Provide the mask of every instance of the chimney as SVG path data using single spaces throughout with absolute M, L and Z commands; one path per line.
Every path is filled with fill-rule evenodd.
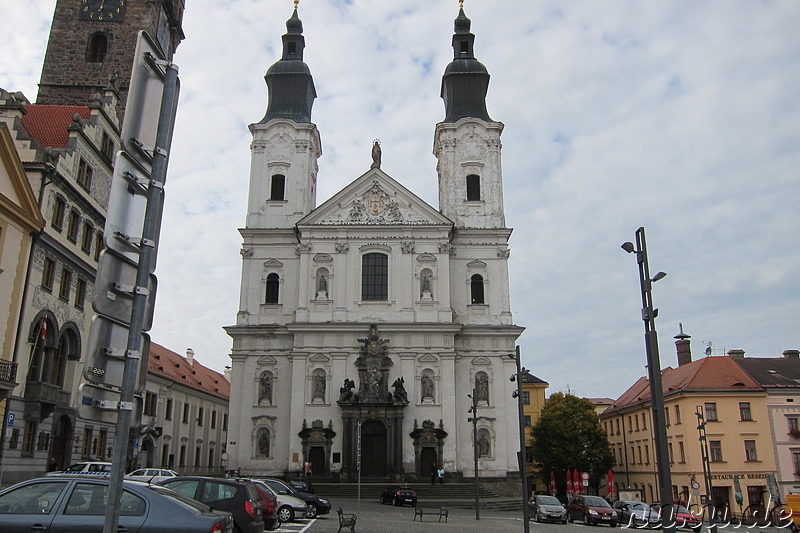
M 192 348 L 187 348 L 186 351 L 186 359 L 189 365 L 193 367 L 194 353 L 194 352 Z
M 679 367 L 692 362 L 692 358 L 690 344 L 690 335 L 684 333 L 683 330 L 682 323 L 679 323 L 680 332 L 678 335 L 674 336 L 677 354 L 678 365 Z
M 224 376 L 226 380 L 230 383 L 231 381 L 231 368 L 230 366 L 226 366 L 224 370 Z
M 789 359 L 796 359 L 800 358 L 800 351 L 798 350 L 786 350 L 782 352 L 784 358 Z
M 727 352 L 728 356 L 732 358 L 744 358 L 745 356 L 745 351 L 740 349 L 732 349 Z

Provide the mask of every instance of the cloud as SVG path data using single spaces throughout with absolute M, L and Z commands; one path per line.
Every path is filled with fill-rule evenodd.
M 645 225 L 652 269 L 670 274 L 654 286 L 663 365 L 677 365 L 672 339 L 682 321 L 698 358 L 707 340 L 721 349 L 744 348 L 748 355 L 778 357 L 782 349 L 797 348 L 798 282 L 797 199 L 800 195 L 800 100 L 800 35 L 795 1 L 622 2 L 521 2 L 509 4 L 477 0 L 465 4 L 476 37 L 475 53 L 492 74 L 487 101 L 490 117 L 506 124 L 502 138 L 506 221 L 514 229 L 510 267 L 514 321 L 528 328 L 520 340 L 524 365 L 551 385 L 550 392 L 568 389 L 587 396 L 617 396 L 646 371 L 636 260 L 618 247 Z M 158 266 L 159 287 L 153 340 L 178 352 L 191 345 L 202 362 L 219 370 L 228 363 L 231 341 L 221 328 L 235 322 L 241 273 L 239 229 L 245 222 L 250 160 L 248 124 L 263 118 L 268 98 L 263 74 L 279 57 L 291 2 L 193 0 L 187 5 L 184 22 L 186 37 L 174 59 L 180 68 L 182 91 L 170 165 Z M 451 40 L 457 3 L 410 0 L 401 3 L 356 0 L 300 3 L 306 45 L 305 59 L 313 74 L 318 95 L 312 117 L 322 136 L 318 205 L 368 169 L 372 139 L 382 139 L 383 169 L 432 205 L 438 206 L 436 161 L 432 154 L 434 126 L 445 117 L 440 92 L 441 74 L 452 57 Z M 37 0 L 34 8 L 6 5 L 9 27 L 33 27 L 3 42 L 0 86 L 34 95 L 54 1 Z

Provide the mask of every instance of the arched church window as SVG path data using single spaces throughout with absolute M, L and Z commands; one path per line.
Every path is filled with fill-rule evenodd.
M 479 274 L 474 274 L 470 279 L 471 304 L 485 304 L 484 293 L 484 288 L 483 277 Z
M 272 405 L 273 391 L 274 381 L 272 373 L 269 371 L 265 371 L 261 373 L 259 380 L 259 391 L 258 404 L 264 406 Z
M 87 54 L 86 59 L 88 63 L 102 63 L 107 53 L 108 45 L 108 38 L 102 33 L 98 32 L 91 36 L 87 44 Z
M 280 174 L 276 174 L 271 177 L 270 200 L 273 201 L 280 201 L 285 200 L 285 176 Z
M 388 300 L 388 255 L 381 253 L 367 253 L 362 256 L 362 300 L 377 301 Z
M 278 273 L 271 273 L 267 276 L 266 285 L 266 294 L 265 303 L 270 304 L 275 304 L 279 303 L 279 291 L 280 279 Z
M 466 181 L 467 201 L 481 201 L 480 180 L 480 176 L 474 174 L 466 175 Z
M 488 404 L 489 402 L 489 382 L 488 375 L 484 372 L 478 372 L 475 376 L 475 390 L 476 388 L 477 401 Z

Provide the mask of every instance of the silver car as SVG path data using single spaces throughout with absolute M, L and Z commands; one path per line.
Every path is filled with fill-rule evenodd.
M 148 483 L 157 484 L 162 481 L 168 479 L 179 476 L 179 474 L 173 470 L 153 468 L 142 468 L 134 471 L 126 475 L 125 479 L 147 482 Z
M 283 494 L 273 490 L 268 484 L 263 481 L 251 479 L 251 483 L 258 484 L 264 490 L 269 492 L 275 495 L 277 500 L 277 512 L 278 518 L 281 523 L 294 521 L 296 517 L 306 517 L 307 509 L 307 504 L 303 500 L 287 494 Z
M 548 495 L 540 495 L 536 494 L 531 496 L 529 503 L 529 509 L 530 517 L 538 522 L 559 522 L 563 524 L 567 523 L 567 511 L 565 507 L 556 497 Z

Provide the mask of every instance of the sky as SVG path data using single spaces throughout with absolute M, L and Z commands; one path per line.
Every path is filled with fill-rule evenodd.
M 527 329 L 519 340 L 523 366 L 550 385 L 548 391 L 615 399 L 647 371 L 637 260 L 619 247 L 645 226 L 651 275 L 662 270 L 669 275 L 652 286 L 662 367 L 677 365 L 674 341 L 680 322 L 691 337 L 694 359 L 702 357 L 709 341 L 713 357 L 740 348 L 749 356 L 780 357 L 783 350 L 800 348 L 800 238 L 797 234 L 800 178 L 800 3 L 795 0 L 642 1 L 552 0 L 528 1 L 466 0 L 464 7 L 475 35 L 475 54 L 492 75 L 486 102 L 491 119 L 505 123 L 502 146 L 506 223 L 512 227 L 510 273 L 513 321 Z M 231 340 L 222 328 L 234 324 L 239 301 L 241 229 L 245 221 L 250 160 L 248 124 L 260 121 L 267 107 L 266 70 L 281 57 L 281 38 L 293 8 L 291 0 L 187 0 L 183 26 L 186 37 L 173 57 L 180 70 L 181 94 L 169 165 L 157 269 L 158 290 L 152 340 L 182 355 L 191 346 L 199 362 L 221 372 L 230 361 Z M 440 93 L 441 75 L 453 56 L 451 41 L 458 0 L 301 0 L 299 7 L 306 44 L 304 55 L 318 91 L 311 118 L 320 131 L 324 153 L 319 160 L 318 206 L 369 169 L 372 140 L 382 140 L 382 169 L 434 207 L 438 207 L 436 160 L 432 153 L 434 128 L 445 116 Z M 4 28 L 26 28 L 4 34 L 0 47 L 0 87 L 35 98 L 55 0 L 31 0 L 3 5 Z

